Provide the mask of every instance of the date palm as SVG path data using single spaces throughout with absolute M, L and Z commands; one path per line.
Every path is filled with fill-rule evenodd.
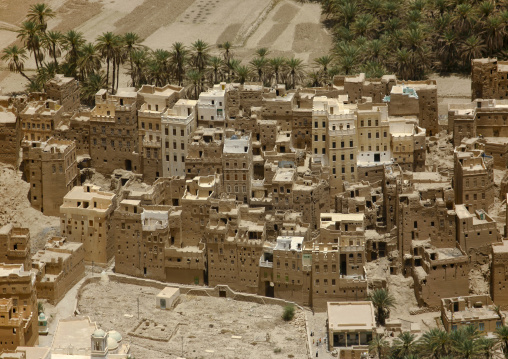
M 267 48 L 263 47 L 256 50 L 256 53 L 259 58 L 264 58 L 269 54 L 269 50 Z
M 82 101 L 92 106 L 96 105 L 95 104 L 95 94 L 100 90 L 104 88 L 108 89 L 106 77 L 102 71 L 99 73 L 92 73 L 88 76 L 85 79 L 81 84 L 80 89 L 80 93 Z
M 503 325 L 495 330 L 494 334 L 497 340 L 501 345 L 501 348 L 505 358 L 508 358 L 508 326 Z
M 251 74 L 251 70 L 247 66 L 243 65 L 240 65 L 236 67 L 235 72 L 235 81 L 237 81 L 241 84 L 244 84 L 249 78 Z
M 385 320 L 389 317 L 390 309 L 395 306 L 395 298 L 385 289 L 377 289 L 370 294 L 368 298 L 372 303 L 376 310 L 376 318 L 377 322 L 381 325 L 385 325 Z
M 232 45 L 229 41 L 225 41 L 221 46 L 224 52 L 223 53 L 224 62 L 227 63 L 230 61 L 233 56 L 232 52 L 231 51 Z
M 214 56 L 210 58 L 209 63 L 209 67 L 208 72 L 210 75 L 211 81 L 209 81 L 213 84 L 217 84 L 219 81 L 219 75 L 221 71 L 223 64 L 222 60 L 218 57 Z
M 148 66 L 150 74 L 150 77 L 156 86 L 162 86 L 169 81 L 169 77 L 168 77 L 170 65 L 170 59 L 171 55 L 167 50 L 158 49 L 153 52 L 152 56 L 152 60 L 149 62 Z
M 70 30 L 64 34 L 62 39 L 64 48 L 67 50 L 66 59 L 67 63 L 69 64 L 72 69 L 73 76 L 76 77 L 77 66 L 79 57 L 79 52 L 82 47 L 86 42 L 83 37 L 83 34 L 74 30 Z
M 100 56 L 94 44 L 90 43 L 86 43 L 86 44 L 82 46 L 79 53 L 79 57 L 77 61 L 77 65 L 80 73 L 80 77 L 82 81 L 86 79 L 90 75 L 99 71 L 101 67 L 101 61 Z
M 240 64 L 240 62 L 239 60 L 234 58 L 230 58 L 228 62 L 224 64 L 224 66 L 226 73 L 227 81 L 231 81 L 236 75 L 236 70 Z
M 37 70 L 44 57 L 41 49 L 42 41 L 42 34 L 39 27 L 35 22 L 31 21 L 26 21 L 22 23 L 22 24 L 18 33 L 17 37 L 22 39 L 25 46 L 28 51 L 32 53 L 35 59 Z
M 470 359 L 477 358 L 482 352 L 482 348 L 480 345 L 480 341 L 469 338 L 465 338 L 465 339 L 460 341 L 456 341 L 453 346 L 453 351 L 461 358 L 466 359 Z
M 296 87 L 296 83 L 301 81 L 304 78 L 305 74 L 303 61 L 301 59 L 291 58 L 286 63 L 289 72 L 289 76 L 291 81 L 291 88 L 295 88 Z
M 420 341 L 422 349 L 422 354 L 429 358 L 434 359 L 439 359 L 449 354 L 451 341 L 449 336 L 447 332 L 443 330 L 436 328 L 431 328 L 428 332 L 424 333 Z
M 286 59 L 282 57 L 277 57 L 269 59 L 269 65 L 271 70 L 275 76 L 275 85 L 279 84 L 279 76 L 283 69 L 286 64 Z
M 47 20 L 51 18 L 55 17 L 55 13 L 47 4 L 43 3 L 32 4 L 27 16 L 29 21 L 36 23 L 42 32 L 45 33 L 47 28 Z
M 389 349 L 389 343 L 384 339 L 380 336 L 374 336 L 372 340 L 368 343 L 369 345 L 369 353 L 374 354 L 378 359 L 382 359 Z
M 96 46 L 97 50 L 102 57 L 106 59 L 106 88 L 109 88 L 109 84 L 110 62 L 115 58 L 115 48 L 117 45 L 118 39 L 117 35 L 116 35 L 111 32 L 106 32 L 97 37 L 96 42 Z M 114 77 L 114 68 L 113 71 L 113 79 Z
M 113 93 L 115 93 L 118 88 L 119 84 L 120 67 L 125 61 L 127 55 L 124 48 L 124 37 L 116 35 L 116 42 L 114 47 L 113 68 L 113 81 L 115 81 L 115 66 L 116 68 L 116 81 L 113 85 Z M 116 89 L 114 88 L 116 83 Z
M 133 81 L 132 86 L 137 87 L 141 87 L 141 85 L 147 83 L 148 79 L 147 79 L 148 53 L 147 49 L 142 49 L 138 50 L 134 50 L 131 54 L 133 64 L 133 68 L 130 74 Z
M 40 89 L 45 89 L 45 86 L 48 81 L 54 78 L 57 73 L 58 73 L 59 69 L 57 64 L 53 62 L 44 62 L 41 66 L 37 71 L 37 75 L 35 81 Z
M 184 45 L 179 42 L 177 42 L 172 45 L 171 58 L 171 68 L 172 66 L 174 76 L 177 81 L 179 86 L 183 86 L 183 77 L 185 74 L 185 66 L 187 62 L 188 51 Z
M 198 99 L 198 95 L 200 92 L 200 86 L 202 79 L 203 74 L 198 71 L 193 69 L 189 71 L 188 71 L 186 75 L 191 85 L 189 90 L 193 92 L 194 94 L 194 99 Z
M 475 35 L 471 35 L 464 41 L 460 47 L 460 55 L 463 61 L 464 67 L 469 67 L 471 64 L 471 59 L 478 58 L 482 56 L 486 48 L 482 40 L 479 36 Z
M 480 349 L 482 355 L 484 359 L 491 359 L 494 357 L 493 354 L 497 343 L 495 338 L 492 338 L 482 337 L 477 340 L 477 343 Z
M 318 66 L 319 66 L 321 71 L 322 71 L 323 76 L 327 81 L 328 79 L 328 68 L 330 65 L 333 59 L 331 56 L 327 55 L 326 55 L 318 58 L 314 59 L 314 63 Z
M 207 65 L 209 61 L 210 57 L 209 53 L 210 49 L 209 45 L 203 41 L 198 39 L 198 40 L 194 42 L 191 46 L 191 53 L 190 60 L 191 64 L 194 68 L 200 72 L 203 72 Z
M 410 355 L 415 354 L 417 350 L 417 346 L 416 335 L 409 332 L 403 332 L 399 337 L 394 340 L 393 345 L 393 353 L 396 358 L 404 358 Z
M 506 37 L 506 23 L 498 16 L 493 16 L 486 18 L 484 25 L 484 37 L 486 46 L 488 50 L 494 52 L 503 46 L 503 42 Z
M 125 52 L 128 58 L 130 65 L 129 71 L 131 75 L 132 86 L 135 86 L 135 83 L 133 67 L 134 67 L 133 60 L 133 53 L 134 51 L 142 49 L 143 47 L 141 44 L 142 41 L 138 34 L 131 32 L 124 34 L 123 39 L 123 43 Z
M 253 71 L 256 72 L 258 77 L 258 81 L 264 83 L 264 77 L 265 71 L 268 65 L 268 61 L 266 58 L 262 57 L 258 57 L 251 60 L 250 64 Z
M 47 50 L 50 56 L 52 56 L 55 64 L 58 68 L 58 64 L 57 57 L 61 57 L 61 50 L 64 43 L 64 39 L 62 34 L 58 31 L 48 31 L 43 38 L 43 43 Z
M 1 60 L 8 64 L 9 71 L 20 74 L 28 80 L 28 81 L 33 82 L 24 72 L 24 62 L 29 58 L 26 54 L 26 50 L 23 48 L 16 45 L 11 45 L 3 50 Z

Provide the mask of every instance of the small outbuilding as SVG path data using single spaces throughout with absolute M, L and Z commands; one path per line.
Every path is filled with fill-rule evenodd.
M 160 309 L 170 309 L 178 298 L 180 294 L 180 292 L 179 288 L 175 287 L 165 287 L 156 297 L 156 307 Z
M 372 339 L 376 326 L 374 312 L 374 308 L 371 301 L 360 301 L 356 302 L 327 302 L 328 326 L 329 350 L 334 350 L 335 346 L 344 348 L 353 347 L 360 349 L 367 346 Z

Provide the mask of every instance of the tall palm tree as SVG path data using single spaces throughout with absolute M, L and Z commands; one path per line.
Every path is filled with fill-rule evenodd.
M 80 92 L 82 101 L 83 101 L 91 106 L 95 106 L 95 95 L 99 90 L 104 88 L 108 88 L 106 77 L 102 71 L 99 73 L 92 73 L 84 79 L 84 80 L 81 84 L 80 88 Z
M 235 76 L 235 81 L 237 81 L 241 84 L 244 84 L 248 79 L 250 77 L 251 71 L 248 66 L 240 65 L 236 67 L 235 71 L 236 77 Z
M 138 34 L 131 32 L 129 32 L 123 35 L 123 43 L 126 54 L 129 60 L 130 66 L 130 70 L 132 86 L 135 86 L 134 72 L 133 55 L 132 57 L 134 51 L 142 49 L 143 47 L 141 44 L 142 41 Z
M 228 62 L 226 63 L 225 64 L 225 69 L 226 73 L 227 81 L 231 81 L 236 75 L 236 70 L 240 64 L 240 60 L 234 58 L 230 58 Z
M 403 332 L 399 337 L 394 340 L 393 345 L 393 351 L 396 358 L 404 358 L 410 355 L 415 354 L 416 350 L 417 343 L 416 339 L 416 335 L 409 332 Z
M 214 56 L 210 58 L 209 63 L 209 68 L 208 72 L 211 76 L 211 81 L 209 81 L 213 84 L 217 84 L 219 81 L 219 76 L 223 63 L 221 59 L 218 57 Z
M 48 31 L 43 38 L 43 43 L 48 51 L 50 56 L 52 56 L 55 64 L 58 68 L 58 64 L 57 57 L 61 57 L 61 49 L 64 43 L 64 38 L 62 34 L 58 31 Z
M 47 4 L 43 3 L 32 4 L 27 16 L 29 21 L 36 23 L 42 32 L 45 33 L 47 28 L 47 20 L 51 18 L 55 17 L 55 13 Z
M 332 56 L 329 55 L 325 55 L 314 59 L 314 64 L 320 67 L 320 71 L 322 72 L 322 75 L 327 83 L 329 79 L 328 68 L 333 60 Z
M 233 56 L 232 52 L 231 51 L 232 45 L 229 41 L 225 41 L 221 46 L 224 52 L 223 54 L 224 62 L 227 63 L 228 63 Z
M 37 71 L 37 75 L 35 81 L 40 89 L 45 89 L 45 86 L 48 81 L 54 78 L 57 73 L 58 73 L 59 69 L 57 64 L 53 62 L 44 62 L 41 66 Z
M 101 67 L 101 60 L 100 55 L 97 50 L 95 46 L 91 43 L 87 43 L 80 48 L 79 57 L 77 61 L 77 65 L 80 73 L 80 77 L 82 81 L 87 77 L 94 73 L 98 72 Z
M 486 48 L 481 38 L 477 35 L 471 35 L 464 41 L 460 48 L 460 52 L 464 67 L 469 68 L 471 64 L 472 59 L 481 57 L 484 52 Z
M 369 353 L 372 353 L 377 356 L 378 359 L 383 359 L 384 354 L 385 355 L 389 348 L 389 343 L 384 339 L 380 336 L 374 336 L 372 340 L 369 343 Z
M 152 61 L 150 61 L 149 66 L 152 81 L 154 81 L 156 86 L 163 86 L 165 82 L 169 82 L 169 77 L 168 77 L 170 66 L 170 59 L 171 55 L 168 51 L 160 49 L 156 49 L 152 54 Z
M 277 57 L 269 59 L 269 65 L 271 70 L 275 76 L 275 85 L 279 84 L 279 76 L 281 72 L 286 64 L 286 59 L 282 57 Z
M 505 358 L 508 358 L 508 326 L 503 325 L 495 330 L 494 334 L 501 345 L 502 350 L 505 356 Z
M 288 60 L 286 64 L 289 71 L 289 75 L 291 80 L 291 88 L 295 88 L 296 86 L 296 82 L 299 82 L 304 78 L 305 74 L 303 61 L 300 59 L 292 58 Z
M 101 56 L 106 59 L 107 70 L 106 71 L 106 87 L 109 88 L 109 76 L 110 62 L 114 59 L 115 55 L 115 49 L 117 45 L 118 40 L 118 36 L 111 32 L 106 32 L 97 37 L 96 42 L 96 47 Z M 114 83 L 114 67 L 113 65 L 113 85 Z
M 395 298 L 385 289 L 376 289 L 370 294 L 368 298 L 373 304 L 376 310 L 376 320 L 380 325 L 384 325 L 387 317 L 389 316 L 390 310 L 392 308 L 395 306 Z
M 269 54 L 269 50 L 267 48 L 263 47 L 256 50 L 256 53 L 259 58 L 264 58 Z
M 124 41 L 123 37 L 117 35 L 115 44 L 114 48 L 113 69 L 113 81 L 115 81 L 115 65 L 116 67 L 116 82 L 114 82 L 113 87 L 113 93 L 115 93 L 118 88 L 119 84 L 120 66 L 122 64 L 123 64 L 127 54 L 126 53 L 124 49 L 124 46 L 123 41 Z M 116 85 L 116 90 L 115 87 L 115 83 Z
M 312 71 L 308 73 L 309 81 L 308 86 L 311 87 L 320 87 L 321 85 L 321 81 L 322 77 L 320 72 L 318 71 Z
M 465 359 L 469 359 L 476 358 L 482 353 L 482 347 L 480 346 L 481 342 L 479 340 L 475 340 L 470 338 L 464 338 L 466 339 L 454 342 L 453 347 L 454 352 L 461 358 Z
M 27 50 L 32 53 L 35 59 L 37 69 L 39 68 L 39 64 L 43 61 L 44 56 L 41 49 L 42 37 L 39 26 L 35 22 L 31 21 L 26 21 L 22 23 L 20 30 L 18 30 L 18 35 L 17 37 L 22 39 Z
M 148 63 L 147 59 L 148 57 L 148 51 L 145 49 L 138 50 L 134 50 L 131 54 L 133 64 L 133 68 L 131 71 L 131 77 L 133 80 L 133 87 L 141 87 L 142 84 L 147 83 L 147 74 L 146 67 Z
M 86 42 L 83 37 L 83 34 L 74 30 L 70 30 L 65 34 L 63 36 L 63 46 L 67 51 L 66 60 L 69 64 L 72 69 L 73 75 L 76 78 L 76 73 L 78 60 L 79 56 L 79 52 L 82 47 Z
M 493 357 L 493 353 L 497 344 L 496 338 L 492 338 L 482 337 L 478 339 L 477 338 L 477 343 L 480 348 L 481 353 L 484 359 L 492 359 Z
M 503 46 L 503 41 L 506 36 L 506 23 L 502 20 L 500 16 L 492 16 L 485 19 L 484 25 L 484 37 L 486 46 L 489 51 L 494 52 Z
M 202 79 L 202 73 L 196 70 L 192 69 L 187 72 L 187 77 L 190 82 L 191 85 L 190 90 L 194 92 L 194 99 L 198 99 L 198 93 L 200 93 L 200 86 Z
M 250 64 L 252 68 L 252 70 L 256 72 L 258 76 L 258 81 L 264 83 L 264 74 L 268 64 L 268 60 L 264 57 L 258 57 L 251 60 Z
M 207 65 L 209 61 L 210 57 L 209 53 L 210 49 L 209 45 L 205 42 L 199 39 L 191 45 L 191 63 L 194 68 L 200 72 L 203 72 Z
M 24 69 L 24 62 L 29 58 L 26 54 L 26 50 L 16 45 L 11 45 L 3 50 L 1 60 L 8 63 L 9 71 L 20 74 L 28 80 L 28 81 L 33 82 L 23 71 Z
M 174 76 L 177 81 L 179 86 L 183 86 L 183 77 L 185 73 L 185 66 L 187 61 L 188 51 L 184 45 L 179 42 L 177 42 L 172 45 L 171 58 L 171 64 L 173 71 Z
M 450 338 L 447 332 L 443 330 L 437 328 L 433 328 L 424 333 L 420 341 L 422 345 L 422 350 L 423 354 L 430 358 L 434 359 L 438 359 L 449 354 L 450 350 Z

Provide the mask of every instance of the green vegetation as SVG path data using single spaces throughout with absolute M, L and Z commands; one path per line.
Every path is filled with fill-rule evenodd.
M 39 301 L 37 304 L 38 308 L 38 313 L 39 315 L 44 312 L 44 305 L 43 303 Z
M 398 78 L 416 80 L 424 78 L 427 72 L 432 71 L 446 72 L 455 71 L 468 73 L 470 69 L 471 59 L 486 56 L 496 56 L 501 59 L 506 59 L 508 54 L 508 5 L 507 1 L 491 0 L 401 0 L 316 0 L 321 3 L 323 13 L 326 17 L 326 23 L 333 33 L 335 45 L 332 51 L 334 71 L 344 74 L 350 74 L 364 71 L 369 77 L 377 77 L 385 73 L 396 73 Z
M 223 81 L 243 83 L 249 81 L 256 81 L 268 86 L 278 83 L 284 83 L 287 88 L 294 88 L 299 85 L 320 86 L 329 83 L 336 71 L 329 68 L 333 58 L 326 56 L 316 59 L 308 73 L 306 64 L 298 58 L 271 57 L 267 48 L 258 49 L 254 58 L 248 64 L 234 57 L 232 43 L 226 42 L 212 51 L 211 45 L 198 39 L 188 47 L 178 42 L 172 43 L 170 50 L 158 49 L 150 49 L 141 44 L 143 40 L 135 33 L 120 35 L 110 32 L 103 33 L 92 43 L 87 42 L 80 32 L 73 30 L 63 33 L 56 31 L 47 31 L 47 21 L 56 15 L 47 4 L 33 4 L 18 33 L 18 38 L 23 42 L 23 46 L 8 46 L 0 55 L 11 71 L 21 74 L 28 80 L 27 91 L 43 91 L 45 83 L 57 73 L 77 78 L 81 82 L 82 100 L 93 107 L 95 93 L 98 89 L 107 88 L 113 93 L 118 89 L 120 72 L 124 71 L 130 78 L 129 85 L 138 88 L 145 84 L 161 86 L 171 83 L 186 87 L 189 98 L 196 98 L 206 87 Z M 35 58 L 36 75 L 28 76 L 25 72 L 25 64 L 29 57 Z
M 390 312 L 390 308 L 393 308 L 395 304 L 395 300 L 393 296 L 385 289 L 376 289 L 369 295 L 368 300 L 370 300 L 375 308 L 376 314 L 376 320 L 379 325 L 384 325 L 387 317 L 388 319 Z
M 284 307 L 282 317 L 284 321 L 291 321 L 294 317 L 295 313 L 295 309 L 294 305 L 289 304 Z
M 418 340 L 416 340 L 416 335 L 408 332 L 403 332 L 399 337 L 394 340 L 392 345 L 382 338 L 376 337 L 369 343 L 369 352 L 379 359 L 387 358 L 398 359 L 446 359 L 479 359 L 483 358 L 488 359 L 497 357 L 500 349 L 507 359 L 508 353 L 506 345 L 508 337 L 508 327 L 504 326 L 498 328 L 494 334 L 494 338 L 483 336 L 480 333 L 473 325 L 462 327 L 450 333 L 440 329 L 435 328 L 428 331 Z

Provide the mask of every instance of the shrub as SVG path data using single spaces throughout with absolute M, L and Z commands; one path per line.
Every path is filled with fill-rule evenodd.
M 294 317 L 295 311 L 295 307 L 292 305 L 286 305 L 284 308 L 282 317 L 284 321 L 291 321 Z

